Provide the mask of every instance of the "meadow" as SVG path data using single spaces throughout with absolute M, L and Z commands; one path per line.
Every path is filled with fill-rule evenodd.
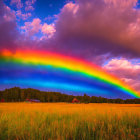
M 0 140 L 136 140 L 140 139 L 140 104 L 136 105 L 137 104 L 81 104 L 59 103 L 0 103 Z

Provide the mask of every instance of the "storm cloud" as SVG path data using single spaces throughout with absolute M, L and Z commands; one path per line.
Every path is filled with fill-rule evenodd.
M 140 50 L 139 43 L 140 45 L 139 24 L 139 16 L 140 18 L 139 10 L 137 10 L 133 7 L 136 5 L 136 1 L 130 0 L 91 0 L 78 0 L 74 3 L 71 2 L 65 5 L 58 16 L 58 20 L 56 22 L 56 31 L 53 42 L 58 45 L 54 45 L 56 50 L 75 55 L 81 55 L 90 59 L 94 56 L 104 56 L 109 55 L 113 57 L 117 56 L 134 57 L 140 57 Z

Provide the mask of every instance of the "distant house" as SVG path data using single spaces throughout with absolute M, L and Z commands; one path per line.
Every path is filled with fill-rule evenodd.
M 40 100 L 34 99 L 27 99 L 24 101 L 28 102 L 33 103 L 40 103 Z
M 75 97 L 72 101 L 72 103 L 79 103 L 81 102 L 77 99 Z
M 1 99 L 0 102 L 5 102 L 5 100 L 3 99 Z

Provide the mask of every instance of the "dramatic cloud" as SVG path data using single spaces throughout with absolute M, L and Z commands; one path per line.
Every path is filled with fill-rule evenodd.
M 0 0 L 0 52 L 2 48 L 3 49 L 9 49 L 13 51 L 14 51 L 19 48 L 29 49 L 27 48 L 30 47 L 30 48 L 34 46 L 35 47 L 36 47 L 38 42 L 35 40 L 33 40 L 29 37 L 25 35 L 20 33 L 18 29 L 19 27 L 17 25 L 17 18 L 16 20 L 17 15 L 16 15 L 17 13 L 5 4 L 4 4 L 3 0 Z M 33 27 L 32 32 L 36 32 L 34 31 L 38 29 L 35 29 L 35 23 L 34 21 L 32 25 Z
M 139 17 L 140 15 L 138 10 L 134 9 L 135 4 L 136 6 L 136 1 L 132 0 L 93 0 L 77 0 L 75 4 L 71 2 L 65 5 L 58 16 L 58 19 L 56 23 L 56 32 L 55 36 L 56 38 L 57 44 L 60 44 L 61 48 L 66 51 L 71 50 L 73 54 L 79 51 L 81 55 L 85 55 L 88 57 L 100 55 L 104 55 L 109 54 L 115 56 L 120 56 L 122 55 L 128 57 L 133 57 L 140 56 L 140 51 L 139 47 L 140 41 L 140 37 L 138 33 L 139 31 Z
M 106 64 L 103 68 L 107 70 L 109 72 L 117 76 L 118 77 L 119 77 L 124 81 L 130 85 L 135 88 L 135 89 L 140 91 L 140 85 L 139 87 L 140 83 L 140 63 L 138 62 L 129 61 L 125 59 L 112 59 L 112 60 L 107 63 L 109 64 Z
M 70 2 L 65 5 L 61 10 L 60 14 L 57 15 L 57 19 L 54 23 L 50 24 L 44 23 L 38 18 L 34 18 L 33 21 L 29 21 L 24 23 L 25 25 L 20 28 L 24 31 L 28 38 L 40 32 L 41 33 L 40 38 L 45 38 L 47 41 L 40 39 L 40 46 L 45 49 L 49 49 L 51 45 L 51 50 L 57 51 L 61 53 L 65 53 L 66 54 L 84 58 L 94 63 L 101 64 L 109 58 L 107 57 L 113 57 L 120 56 L 132 58 L 135 57 L 139 58 L 140 54 L 139 43 L 140 45 L 140 37 L 139 33 L 140 31 L 139 27 L 140 23 L 140 17 L 139 10 L 136 10 L 134 7 L 137 1 L 135 0 L 91 0 L 76 0 L 75 3 Z M 22 13 L 20 9 L 16 11 L 16 16 L 23 20 L 25 20 L 31 17 L 31 13 Z M 31 8 L 37 0 L 26 0 L 25 3 L 25 10 L 33 9 Z M 21 3 L 21 0 L 12 0 L 11 3 Z
M 18 35 L 18 32 L 16 27 L 16 23 L 15 18 L 16 20 L 15 12 L 13 11 L 0 0 L 0 49 L 3 48 L 8 48 L 10 49 L 16 46 L 16 40 L 18 39 L 16 39 Z

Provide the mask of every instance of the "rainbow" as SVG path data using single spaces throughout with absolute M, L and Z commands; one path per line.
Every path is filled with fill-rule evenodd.
M 140 94 L 133 89 L 125 83 L 114 76 L 106 72 L 101 68 L 91 63 L 82 60 L 50 52 L 45 51 L 33 50 L 17 50 L 14 52 L 7 50 L 2 50 L 0 54 L 0 71 L 1 75 L 0 78 L 1 86 L 9 85 L 24 86 L 34 87 L 42 89 L 47 89 L 59 91 L 77 93 L 75 92 L 82 93 L 86 93 L 90 95 L 101 96 L 109 98 L 129 98 L 133 97 L 136 98 L 140 98 Z

